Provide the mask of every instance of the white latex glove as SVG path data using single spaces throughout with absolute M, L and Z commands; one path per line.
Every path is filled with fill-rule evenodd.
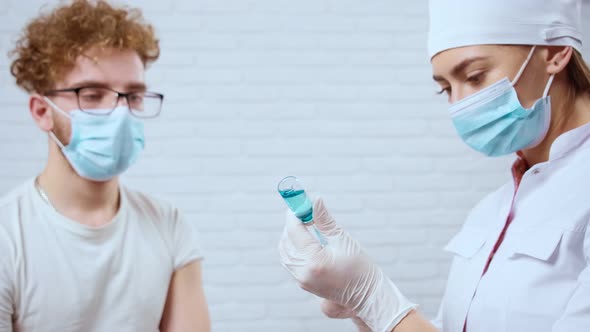
M 370 328 L 349 308 L 343 306 L 332 301 L 324 299 L 321 305 L 323 313 L 327 316 L 331 318 L 338 319 L 351 319 L 358 329 L 358 332 L 372 332 Z
M 327 239 L 329 245 L 322 247 L 318 241 L 308 230 L 292 213 L 288 213 L 286 225 L 279 246 L 279 251 L 282 264 L 293 276 L 302 288 L 311 293 L 351 309 L 353 313 L 357 316 L 374 332 L 390 332 L 416 305 L 408 301 L 398 289 L 376 264 L 365 254 L 358 242 L 353 239 L 340 227 L 336 223 L 325 207 L 323 200 L 319 199 L 314 202 L 314 221 L 317 228 Z

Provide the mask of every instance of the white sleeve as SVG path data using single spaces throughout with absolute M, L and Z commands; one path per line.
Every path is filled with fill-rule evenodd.
M 174 209 L 173 218 L 174 218 L 173 241 L 173 251 L 174 269 L 175 271 L 194 261 L 203 259 L 198 233 L 195 225 L 187 221 L 178 209 Z
M 586 266 L 579 275 L 577 279 L 577 284 L 563 314 L 553 327 L 551 332 L 583 332 L 590 331 L 590 229 L 588 224 L 585 234 L 583 247 Z
M 0 332 L 12 332 L 13 300 L 13 283 L 11 279 L 12 271 L 10 267 L 9 263 L 5 256 L 0 258 Z

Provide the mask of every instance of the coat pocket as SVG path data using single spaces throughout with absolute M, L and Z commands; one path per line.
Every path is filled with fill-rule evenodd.
M 488 233 L 487 229 L 477 228 L 467 228 L 462 230 L 456 235 L 455 235 L 445 247 L 444 250 L 455 254 L 460 256 L 464 258 L 470 258 L 474 256 L 479 250 L 481 250 L 486 241 Z
M 530 228 L 528 229 L 518 236 L 518 241 L 513 246 L 513 251 L 510 257 L 512 259 L 516 259 L 524 256 L 547 262 L 555 254 L 565 232 L 561 228 L 542 226 L 544 227 Z

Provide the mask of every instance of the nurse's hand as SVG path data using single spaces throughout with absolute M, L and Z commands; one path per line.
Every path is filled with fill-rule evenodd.
M 286 225 L 279 246 L 279 251 L 282 263 L 298 282 L 301 287 L 307 291 L 348 308 L 368 326 L 374 332 L 390 332 L 416 305 L 408 301 L 386 275 L 365 253 L 358 242 L 351 238 L 336 222 L 327 210 L 322 200 L 318 199 L 314 203 L 314 221 L 319 231 L 328 239 L 328 246 L 322 247 L 318 241 L 292 213 L 288 213 Z
M 370 328 L 349 308 L 343 306 L 332 301 L 323 299 L 321 306 L 322 311 L 327 317 L 335 319 L 351 319 L 358 329 L 358 332 L 372 332 Z

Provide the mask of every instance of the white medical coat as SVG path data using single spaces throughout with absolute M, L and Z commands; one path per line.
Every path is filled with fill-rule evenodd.
M 445 249 L 454 255 L 444 297 L 435 325 L 443 332 L 461 332 L 466 321 L 466 332 L 590 332 L 590 232 L 588 228 L 590 217 L 590 124 L 560 135 L 552 145 L 549 160 L 538 164 L 529 169 L 520 168 L 522 161 L 518 159 L 513 168 L 515 179 L 482 200 L 471 212 L 462 229 L 448 244 Z M 512 217 L 504 238 L 493 257 L 486 273 L 482 276 L 485 266 L 511 213 Z M 520 178 L 520 185 L 516 188 L 516 178 Z

